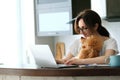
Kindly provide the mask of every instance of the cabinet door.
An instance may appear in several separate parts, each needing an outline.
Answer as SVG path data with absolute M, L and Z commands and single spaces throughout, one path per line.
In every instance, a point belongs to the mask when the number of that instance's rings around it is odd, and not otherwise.
M 67 24 L 67 23 L 71 18 L 72 20 L 71 7 L 71 0 L 35 0 L 35 17 L 36 27 L 37 35 L 40 36 L 52 36 L 67 35 L 72 34 L 72 26 L 71 24 Z
M 72 2 L 72 18 L 75 18 L 82 10 L 87 9 L 91 9 L 91 0 L 72 0 L 71 4 Z M 73 34 L 76 34 L 74 30 L 74 27 L 73 30 Z M 74 25 L 74 20 L 73 22 L 73 27 Z

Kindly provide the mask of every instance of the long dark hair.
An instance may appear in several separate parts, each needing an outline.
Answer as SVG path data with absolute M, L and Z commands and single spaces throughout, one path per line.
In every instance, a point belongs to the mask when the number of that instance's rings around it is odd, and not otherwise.
M 92 30 L 95 26 L 96 22 L 98 25 L 98 29 L 97 30 L 100 35 L 104 36 L 109 37 L 110 35 L 106 28 L 102 26 L 101 22 L 101 18 L 100 17 L 95 11 L 88 9 L 85 10 L 79 13 L 77 17 L 76 18 L 74 25 L 75 32 L 78 33 L 79 33 L 78 28 L 78 23 L 80 19 L 83 19 L 84 22 L 88 28 Z

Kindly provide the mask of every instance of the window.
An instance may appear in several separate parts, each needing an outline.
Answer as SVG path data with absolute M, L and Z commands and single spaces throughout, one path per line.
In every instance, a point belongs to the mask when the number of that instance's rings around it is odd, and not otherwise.
M 1 0 L 0 3 L 0 34 L 0 63 L 3 63 L 5 67 L 19 67 L 26 63 L 26 52 L 27 48 L 30 44 L 34 44 L 34 17 L 33 0 L 6 0 L 8 1 Z

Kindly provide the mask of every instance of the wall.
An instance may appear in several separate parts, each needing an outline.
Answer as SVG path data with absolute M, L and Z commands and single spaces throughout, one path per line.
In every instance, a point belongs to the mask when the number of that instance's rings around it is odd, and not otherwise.
M 105 26 L 108 30 L 110 32 L 111 36 L 112 37 L 116 39 L 118 44 L 118 48 L 120 51 L 120 39 L 119 35 L 120 31 L 120 22 L 108 22 L 104 20 L 103 22 L 103 26 Z
M 35 44 L 48 44 L 50 47 L 52 51 L 53 53 L 54 51 L 54 37 L 50 36 L 46 36 L 40 37 L 36 36 L 35 39 Z

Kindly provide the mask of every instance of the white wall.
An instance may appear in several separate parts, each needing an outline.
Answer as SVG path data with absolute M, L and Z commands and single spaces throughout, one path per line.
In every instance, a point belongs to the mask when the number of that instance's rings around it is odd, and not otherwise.
M 120 30 L 120 22 L 108 22 L 104 20 L 103 22 L 103 26 L 105 26 L 108 30 L 110 32 L 111 36 L 112 37 L 116 39 L 118 44 L 118 48 L 120 51 L 120 36 L 119 38 Z
M 35 44 L 48 44 L 50 47 L 52 51 L 53 53 L 54 51 L 54 37 L 50 36 L 38 37 L 37 35 L 35 38 Z
M 94 0 L 91 0 L 91 9 L 95 11 L 99 14 L 101 18 L 105 18 L 106 16 L 106 0 L 96 0 L 98 1 Z

